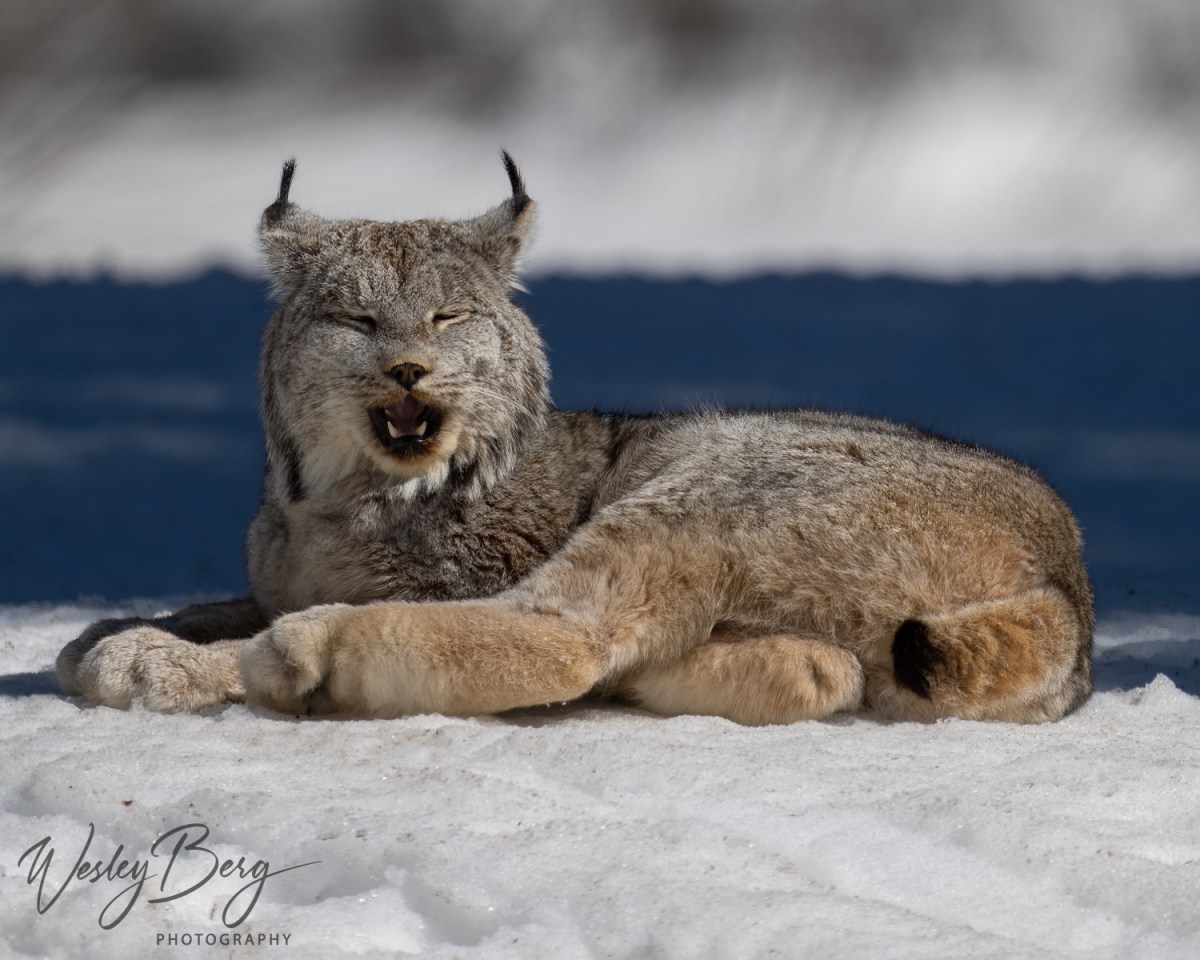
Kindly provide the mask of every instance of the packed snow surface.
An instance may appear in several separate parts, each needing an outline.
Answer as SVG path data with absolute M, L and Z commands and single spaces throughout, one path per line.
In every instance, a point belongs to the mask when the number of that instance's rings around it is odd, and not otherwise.
M 96 616 L 131 613 L 131 608 L 72 606 L 0 607 L 0 732 L 5 760 L 0 779 L 0 937 L 7 957 L 384 957 L 857 958 L 1194 958 L 1200 936 L 1200 616 L 1142 615 L 1108 618 L 1098 629 L 1097 694 L 1080 711 L 1056 724 L 1033 727 L 953 721 L 931 725 L 882 723 L 865 714 L 783 727 L 748 728 L 710 717 L 666 719 L 602 701 L 475 719 L 422 716 L 386 721 L 303 721 L 236 705 L 188 716 L 85 707 L 58 694 L 50 670 L 55 651 Z M 68 878 L 94 826 L 85 860 L 150 862 L 140 897 L 125 892 L 132 880 Z M 199 884 L 218 860 L 235 865 L 171 903 L 148 902 Z M 54 859 L 31 885 L 30 874 L 51 847 Z M 145 615 L 168 607 L 147 602 L 132 609 Z

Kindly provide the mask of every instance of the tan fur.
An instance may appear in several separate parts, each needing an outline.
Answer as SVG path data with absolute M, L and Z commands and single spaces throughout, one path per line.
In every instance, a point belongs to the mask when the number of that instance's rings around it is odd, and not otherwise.
M 245 696 L 239 661 L 244 641 L 224 640 L 201 646 L 152 627 L 137 627 L 100 641 L 81 658 L 75 672 L 72 686 L 95 701 L 118 707 L 128 707 L 134 699 L 141 699 L 149 708 L 168 711 L 195 710 L 218 702 L 240 702 Z
M 108 621 L 88 629 L 58 659 L 64 691 L 118 707 L 140 698 L 157 709 L 188 709 L 239 699 L 291 713 L 388 717 L 421 712 L 486 713 L 574 699 L 590 692 L 617 693 L 658 712 L 711 714 L 750 724 L 793 722 L 866 706 L 889 718 L 929 721 L 947 717 L 1028 722 L 1056 719 L 1081 704 L 1091 690 L 1092 601 L 1077 527 L 1068 508 L 1032 470 L 997 455 L 878 420 L 807 411 L 633 417 L 556 411 L 548 404 L 546 360 L 535 329 L 509 298 L 515 265 L 531 226 L 533 206 L 509 161 L 513 198 L 473 221 L 395 224 L 324 220 L 289 203 L 290 167 L 262 225 L 280 304 L 264 339 L 262 372 L 269 472 L 246 546 L 253 598 L 192 608 L 152 621 Z M 422 367 L 419 381 L 395 373 L 403 363 Z
M 548 702 L 573 700 L 587 693 L 596 682 L 602 651 L 580 633 L 565 627 L 559 618 L 517 613 L 495 603 L 413 605 L 381 604 L 356 607 L 340 605 L 317 607 L 282 618 L 243 650 L 241 667 L 254 701 L 284 712 L 299 713 L 351 712 L 380 717 L 417 713 L 468 714 L 497 712 Z
M 633 671 L 621 681 L 620 692 L 645 708 L 667 715 L 689 714 L 716 715 L 747 725 L 781 724 L 826 717 L 835 712 L 855 709 L 862 705 L 864 678 L 861 664 L 850 651 L 819 641 L 787 636 L 712 639 L 670 664 Z
M 1072 640 L 1080 633 L 1076 615 L 1059 592 L 1052 590 L 1036 590 L 1012 599 L 983 602 L 925 618 L 942 665 L 926 701 L 892 683 L 887 669 L 872 675 L 869 698 L 873 707 L 883 714 L 901 718 L 933 719 L 952 716 L 974 719 L 1003 719 L 1034 723 L 1058 717 L 1063 709 L 1061 695 L 1076 653 Z

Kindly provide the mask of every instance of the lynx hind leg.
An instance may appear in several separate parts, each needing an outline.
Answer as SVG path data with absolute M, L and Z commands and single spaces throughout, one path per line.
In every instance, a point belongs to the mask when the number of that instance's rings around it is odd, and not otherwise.
M 868 701 L 883 714 L 899 719 L 931 720 L 944 717 L 1022 722 L 1041 722 L 1060 718 L 1081 704 L 1092 690 L 1090 621 L 1058 589 L 1048 588 L 1024 593 L 1015 598 L 977 603 L 952 611 L 905 621 L 896 631 L 891 644 L 891 670 L 872 671 L 868 686 Z
M 245 640 L 223 640 L 201 645 L 184 640 L 155 627 L 142 625 L 100 640 L 77 661 L 73 677 L 73 691 L 95 704 L 125 709 L 139 699 L 149 708 L 166 712 L 191 711 L 222 702 L 241 702 L 245 697 L 238 667 L 240 650 Z
M 851 652 L 824 642 L 792 636 L 776 636 L 710 640 L 669 665 L 644 667 L 621 683 L 621 692 L 644 708 L 666 715 L 715 715 L 747 725 L 783 724 L 824 717 L 840 711 L 861 707 L 864 685 L 863 667 Z

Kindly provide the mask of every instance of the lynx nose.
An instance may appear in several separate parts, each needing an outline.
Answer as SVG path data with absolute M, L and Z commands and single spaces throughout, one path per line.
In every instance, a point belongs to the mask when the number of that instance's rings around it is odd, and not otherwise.
M 411 390 L 428 372 L 427 368 L 419 362 L 406 362 L 395 363 L 388 372 L 397 382 L 400 386 Z

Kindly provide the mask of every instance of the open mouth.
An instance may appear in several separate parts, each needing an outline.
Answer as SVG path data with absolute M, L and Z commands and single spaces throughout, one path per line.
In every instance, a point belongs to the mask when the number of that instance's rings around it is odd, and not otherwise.
M 434 440 L 442 424 L 442 414 L 409 394 L 396 403 L 380 408 L 372 408 L 368 412 L 377 436 L 384 447 L 391 452 L 400 454 L 416 452 Z

